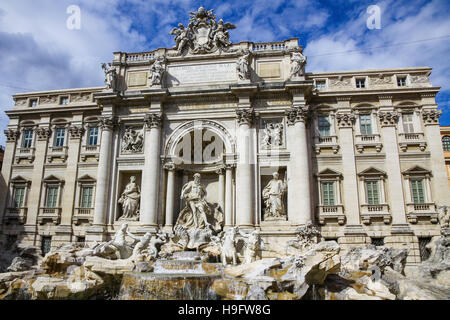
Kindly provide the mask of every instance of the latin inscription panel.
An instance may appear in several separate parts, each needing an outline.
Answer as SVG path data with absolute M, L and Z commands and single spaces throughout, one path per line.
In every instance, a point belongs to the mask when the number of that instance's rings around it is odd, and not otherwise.
M 192 85 L 199 83 L 208 83 L 229 82 L 237 80 L 236 67 L 236 63 L 216 63 L 212 64 L 191 65 L 175 66 L 169 66 L 168 70 L 167 85 L 169 86 Z

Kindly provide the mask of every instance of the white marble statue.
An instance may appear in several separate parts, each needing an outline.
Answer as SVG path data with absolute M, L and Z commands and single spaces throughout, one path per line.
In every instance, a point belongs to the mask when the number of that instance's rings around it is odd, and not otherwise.
M 318 243 L 320 235 L 320 231 L 314 226 L 312 222 L 307 222 L 304 226 L 297 228 L 296 232 L 297 232 L 296 238 L 287 242 L 286 253 L 292 254 L 296 252 L 303 252 L 308 250 L 314 245 Z M 289 250 L 291 246 L 294 250 Z
M 138 131 L 131 128 L 127 128 L 124 133 L 122 140 L 121 147 L 121 151 L 125 153 L 129 152 L 132 153 L 142 152 L 143 148 L 143 133 Z
M 94 246 L 93 255 L 112 260 L 119 259 L 128 259 L 132 255 L 133 251 L 134 245 L 137 241 L 141 241 L 141 239 L 135 236 L 128 231 L 128 224 L 124 223 L 109 242 L 105 242 L 100 244 L 95 247 Z M 132 243 L 127 243 L 126 239 L 127 235 L 135 241 Z
M 170 35 L 176 35 L 175 40 L 176 44 L 173 49 L 175 49 L 180 53 L 182 52 L 185 47 L 189 44 L 190 38 L 190 34 L 191 30 L 190 26 L 186 29 L 183 24 L 179 23 L 177 28 L 173 28 L 171 32 L 170 31 Z
M 441 228 L 449 228 L 450 216 L 450 212 L 447 206 L 444 206 L 440 208 L 438 218 Z
M 231 45 L 231 43 L 229 40 L 229 32 L 226 30 L 234 29 L 237 27 L 233 24 L 229 23 L 224 23 L 222 19 L 220 19 L 218 24 L 216 26 L 215 33 L 213 41 L 215 45 L 216 46 L 220 48 L 225 48 Z
M 254 230 L 248 235 L 243 233 L 239 233 L 246 239 L 245 244 L 244 259 L 244 263 L 251 263 L 257 260 L 263 259 L 262 258 L 262 252 L 265 248 L 265 244 L 263 240 L 260 235 L 260 231 L 258 230 Z
M 107 87 L 107 89 L 112 89 L 110 90 L 116 91 L 117 89 L 117 73 L 116 68 L 111 66 L 111 64 L 102 63 L 102 69 L 104 70 L 105 76 L 105 83 Z
M 284 219 L 286 216 L 286 212 L 283 197 L 286 192 L 287 186 L 285 181 L 280 180 L 278 172 L 274 172 L 273 175 L 273 179 L 269 181 L 269 182 L 263 190 L 262 195 L 266 206 L 264 216 L 264 220 L 279 219 Z
M 250 53 L 248 50 L 245 54 L 240 57 L 239 58 L 236 65 L 237 72 L 240 80 L 246 80 L 250 79 L 250 70 L 249 66 L 250 62 Z
M 194 181 L 191 181 L 184 185 L 181 192 L 181 199 L 186 200 L 186 205 L 185 209 L 181 212 L 177 221 L 177 225 L 182 225 L 185 229 L 189 229 L 193 227 L 202 229 L 208 226 L 209 224 L 207 217 L 207 215 L 211 215 L 211 210 L 208 204 L 205 199 L 207 194 L 206 189 L 201 183 L 201 175 L 197 172 L 194 176 Z
M 307 58 L 302 53 L 298 52 L 293 52 L 291 56 L 291 63 L 290 78 L 302 76 L 304 73 L 304 68 L 306 64 Z
M 155 61 L 152 65 L 150 69 L 149 78 L 151 81 L 151 85 L 161 85 L 162 79 L 166 71 L 165 56 L 161 55 L 156 57 Z
M 224 233 L 224 236 L 222 240 L 221 257 L 222 264 L 225 266 L 231 261 L 234 266 L 238 263 L 238 259 L 236 245 L 237 236 L 239 232 L 239 230 L 237 226 L 229 229 Z
M 123 213 L 120 219 L 122 220 L 127 219 L 134 220 L 138 220 L 139 216 L 140 194 L 140 189 L 136 182 L 136 177 L 131 175 L 130 181 L 126 186 L 118 202 L 122 207 L 122 211 Z

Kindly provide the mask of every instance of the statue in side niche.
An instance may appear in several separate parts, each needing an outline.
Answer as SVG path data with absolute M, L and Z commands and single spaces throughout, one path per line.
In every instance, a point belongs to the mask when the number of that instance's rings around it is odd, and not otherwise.
M 239 58 L 236 65 L 237 72 L 240 80 L 248 80 L 250 77 L 250 70 L 249 66 L 250 62 L 250 52 L 247 50 L 244 55 Z
M 155 61 L 152 65 L 150 69 L 150 72 L 149 77 L 151 81 L 151 85 L 161 85 L 162 79 L 166 70 L 166 66 L 165 62 L 166 60 L 164 55 L 161 55 L 156 57 Z
M 140 194 L 140 189 L 136 182 L 136 177 L 131 175 L 130 181 L 126 186 L 118 202 L 122 207 L 122 211 L 123 213 L 120 220 L 138 220 L 139 216 Z
M 291 56 L 291 63 L 290 78 L 302 76 L 304 73 L 304 68 L 306 64 L 307 58 L 300 52 L 293 52 Z
M 110 63 L 107 65 L 106 63 L 102 63 L 102 69 L 104 70 L 105 76 L 105 83 L 108 89 L 115 91 L 117 90 L 117 72 L 115 67 L 112 67 L 111 63 Z
M 286 212 L 284 204 L 283 197 L 286 192 L 287 186 L 285 181 L 280 180 L 278 172 L 274 172 L 273 175 L 273 179 L 269 181 L 269 182 L 263 190 L 262 195 L 266 206 L 264 216 L 264 220 L 271 220 L 284 219 L 286 216 Z

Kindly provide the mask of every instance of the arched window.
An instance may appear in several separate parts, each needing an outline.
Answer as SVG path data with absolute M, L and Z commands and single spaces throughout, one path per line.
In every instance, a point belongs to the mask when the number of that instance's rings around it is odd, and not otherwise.
M 444 151 L 450 151 L 450 136 L 445 136 L 442 138 L 442 142 Z

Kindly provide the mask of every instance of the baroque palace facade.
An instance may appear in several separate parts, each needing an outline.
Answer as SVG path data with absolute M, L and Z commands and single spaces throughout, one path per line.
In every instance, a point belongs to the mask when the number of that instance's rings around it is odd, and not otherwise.
M 134 233 L 156 232 L 157 228 L 172 232 L 186 203 L 181 197 L 182 189 L 198 172 L 206 191 L 206 200 L 224 229 L 237 225 L 243 229 L 259 229 L 268 247 L 275 247 L 295 237 L 297 227 L 311 221 L 318 225 L 323 238 L 337 240 L 342 248 L 371 243 L 409 249 L 408 264 L 421 262 L 421 251 L 432 236 L 447 232 L 439 223 L 440 210 L 450 204 L 450 197 L 435 97 L 439 90 L 428 81 L 432 70 L 426 67 L 335 72 L 305 72 L 306 59 L 296 39 L 270 43 L 230 42 L 228 32 L 234 25 L 217 21 L 213 12 L 201 9 L 192 14 L 188 28 L 181 24 L 170 33 L 175 35 L 176 46 L 143 53 L 115 52 L 112 64 L 104 65 L 106 87 L 86 88 L 15 94 L 15 107 L 6 112 L 10 119 L 2 173 L 3 191 L 0 198 L 1 240 L 5 242 L 19 240 L 48 249 L 67 242 L 102 241 L 109 239 L 125 220 Z

